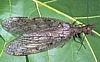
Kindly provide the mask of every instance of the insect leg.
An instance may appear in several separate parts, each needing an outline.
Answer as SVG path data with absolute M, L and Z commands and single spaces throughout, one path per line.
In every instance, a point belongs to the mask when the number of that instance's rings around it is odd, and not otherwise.
M 81 33 L 76 34 L 74 37 L 77 37 L 80 42 L 77 42 L 81 44 L 81 45 L 77 53 L 78 53 L 82 46 L 86 49 L 85 45 L 83 44 L 84 38 L 84 36 L 82 40 Z
M 71 24 L 74 25 L 75 25 L 76 21 L 75 21 Z
M 76 35 L 74 36 L 73 37 L 74 41 L 78 43 L 81 43 L 76 40 Z
M 29 62 L 28 55 L 24 56 L 26 57 L 26 62 Z

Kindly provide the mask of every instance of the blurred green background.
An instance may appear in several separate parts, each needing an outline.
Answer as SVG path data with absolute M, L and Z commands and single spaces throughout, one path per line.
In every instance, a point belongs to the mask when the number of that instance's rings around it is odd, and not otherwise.
M 77 55 L 77 52 L 80 46 L 80 44 L 76 42 L 72 39 L 71 39 L 68 41 L 66 43 L 63 47 L 58 46 L 58 47 L 47 51 L 35 54 L 28 55 L 28 58 L 30 62 L 100 62 L 100 33 L 99 35 L 100 31 L 99 25 L 100 26 L 99 22 L 100 18 L 100 0 L 46 0 L 37 1 L 39 10 L 39 12 L 38 12 L 36 4 L 37 3 L 31 0 L 1 0 L 0 5 L 0 23 L 5 19 L 11 17 L 35 17 L 40 16 L 39 13 L 40 11 L 41 16 L 44 17 L 49 17 L 58 19 L 63 20 L 67 22 L 72 23 L 76 20 L 80 22 L 85 24 L 85 25 L 89 24 L 93 24 L 97 23 L 98 24 L 94 27 L 95 37 L 88 35 L 86 36 L 87 40 L 85 39 L 84 43 L 86 47 L 86 49 L 84 49 L 83 46 Z M 7 54 L 3 52 L 4 46 L 7 43 L 17 38 L 10 33 L 6 31 L 2 28 L 1 23 L 0 26 L 0 35 L 6 40 L 4 41 L 1 37 L 0 40 L 0 62 L 25 62 L 26 58 L 23 56 L 12 56 Z M 88 15 L 88 20 L 87 17 L 87 13 Z M 87 2 L 88 1 L 88 5 Z

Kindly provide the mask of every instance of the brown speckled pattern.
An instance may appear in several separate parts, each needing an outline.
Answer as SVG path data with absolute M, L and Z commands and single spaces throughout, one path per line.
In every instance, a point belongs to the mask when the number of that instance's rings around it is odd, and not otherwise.
M 64 45 L 68 39 L 69 40 L 72 36 L 79 35 L 77 34 L 84 32 L 82 33 L 88 34 L 92 34 L 92 31 L 93 25 L 88 25 L 80 27 L 78 25 L 77 27 L 73 25 L 62 21 L 57 19 L 52 18 L 38 17 L 31 18 L 25 17 L 10 17 L 12 18 L 5 19 L 2 23 L 3 28 L 8 31 L 12 33 L 18 34 L 22 34 L 22 36 L 18 38 L 17 38 L 11 42 L 6 45 L 4 51 L 9 54 L 11 55 L 22 56 L 30 54 L 33 54 L 45 51 L 56 47 L 62 45 Z

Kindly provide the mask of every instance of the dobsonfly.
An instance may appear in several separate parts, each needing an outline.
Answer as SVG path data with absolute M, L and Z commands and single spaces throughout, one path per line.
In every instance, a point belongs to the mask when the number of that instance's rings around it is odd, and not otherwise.
M 89 25 L 91 24 L 84 26 L 76 26 L 73 24 L 68 23 L 60 20 L 58 19 L 53 18 L 39 17 L 35 17 L 31 18 L 27 17 L 10 17 L 12 18 L 5 19 L 2 23 L 3 28 L 8 31 L 14 33 L 23 35 L 21 36 L 18 38 L 17 38 L 11 42 L 6 45 L 4 51 L 9 54 L 12 55 L 19 56 L 23 56 L 31 54 L 33 54 L 49 50 L 50 49 L 54 48 L 58 46 L 63 45 L 72 37 L 79 37 L 80 39 L 80 34 L 84 33 L 86 35 L 88 34 L 93 35 L 92 28 L 96 25 L 94 24 L 93 24 Z M 80 41 L 80 43 L 84 46 L 83 44 L 84 43 Z

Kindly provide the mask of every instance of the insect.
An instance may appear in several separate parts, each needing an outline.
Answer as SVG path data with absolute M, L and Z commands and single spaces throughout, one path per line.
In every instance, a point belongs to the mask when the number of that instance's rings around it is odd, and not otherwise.
M 19 56 L 23 56 L 31 54 L 33 54 L 49 50 L 50 49 L 54 48 L 58 46 L 63 45 L 72 37 L 75 37 L 80 38 L 80 34 L 83 33 L 86 35 L 88 34 L 93 35 L 92 29 L 95 25 L 94 24 L 90 25 L 82 26 L 76 26 L 73 24 L 72 24 L 62 21 L 61 20 L 52 18 L 40 17 L 28 18 L 30 17 L 10 17 L 12 18 L 5 19 L 2 23 L 3 28 L 8 31 L 12 33 L 21 34 L 21 36 L 20 37 L 15 39 L 11 42 L 6 45 L 4 51 L 9 54 L 12 55 Z M 83 44 L 83 42 L 80 43 Z

